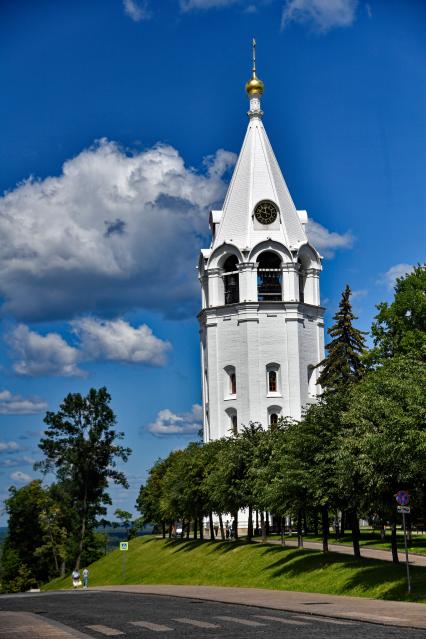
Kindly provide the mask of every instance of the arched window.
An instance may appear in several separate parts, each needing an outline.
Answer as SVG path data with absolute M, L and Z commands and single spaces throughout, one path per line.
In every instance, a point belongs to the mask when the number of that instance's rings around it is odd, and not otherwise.
M 266 392 L 268 396 L 275 395 L 281 395 L 280 365 L 278 363 L 269 363 L 266 367 Z
M 257 278 L 258 296 L 258 301 L 282 301 L 282 278 L 281 259 L 277 254 L 270 251 L 266 251 L 261 253 L 258 259 L 258 274 Z
M 236 375 L 236 370 L 234 366 L 230 365 L 225 367 L 224 394 L 225 399 L 235 398 L 237 390 Z
M 308 385 L 308 393 L 309 397 L 314 397 L 317 395 L 316 388 L 316 377 L 315 368 L 313 365 L 309 365 L 307 369 Z
M 239 302 L 239 275 L 237 267 L 238 263 L 238 260 L 236 256 L 229 256 L 226 260 L 223 266 L 224 273 L 223 277 L 224 283 L 224 298 L 225 305 Z
M 277 372 L 274 370 L 270 370 L 268 373 L 268 388 L 269 392 L 277 392 Z
M 234 372 L 230 374 L 230 392 L 232 395 L 236 395 L 236 376 L 235 372 Z
M 238 433 L 238 429 L 237 414 L 236 412 L 232 414 L 231 415 L 231 429 L 234 436 L 236 436 Z
M 279 420 L 281 416 L 282 409 L 281 406 L 277 405 L 271 405 L 273 406 L 269 406 L 267 416 L 267 422 L 272 431 L 273 430 L 277 427 Z
M 299 270 L 299 301 L 304 304 L 305 298 L 305 292 L 306 274 L 302 263 L 300 259 L 298 260 Z

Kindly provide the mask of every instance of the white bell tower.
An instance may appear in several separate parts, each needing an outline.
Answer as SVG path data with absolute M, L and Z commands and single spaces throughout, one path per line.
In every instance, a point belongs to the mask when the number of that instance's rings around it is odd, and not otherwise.
M 264 90 L 263 82 L 256 76 L 255 44 L 253 40 L 253 74 L 246 87 L 250 105 L 248 128 L 222 209 L 210 212 L 211 248 L 202 250 L 199 263 L 199 276 L 202 292 L 202 309 L 200 313 L 201 359 L 204 420 L 204 441 L 229 436 L 251 421 L 259 421 L 266 429 L 283 415 L 299 419 L 303 408 L 315 400 L 318 390 L 316 364 L 322 360 L 324 347 L 323 309 L 320 305 L 319 281 L 321 257 L 308 240 L 305 231 L 307 212 L 296 210 L 263 125 L 260 99 Z

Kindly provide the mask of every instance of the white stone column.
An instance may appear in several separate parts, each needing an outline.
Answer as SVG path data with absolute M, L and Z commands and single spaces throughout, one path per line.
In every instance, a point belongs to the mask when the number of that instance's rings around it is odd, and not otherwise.
M 320 306 L 319 283 L 319 276 L 320 272 L 319 269 L 309 268 L 306 272 L 305 295 L 305 302 L 316 306 Z
M 239 292 L 240 302 L 257 301 L 257 263 L 251 262 L 247 262 L 238 265 L 239 275 Z
M 203 309 L 207 307 L 208 307 L 208 278 L 204 273 L 203 275 L 199 277 L 199 279 L 201 287 L 201 308 Z
M 289 302 L 298 301 L 299 297 L 298 282 L 299 273 L 298 275 L 298 265 L 294 263 L 287 263 L 282 265 L 282 297 L 283 301 Z
M 225 302 L 224 295 L 224 285 L 222 277 L 222 269 L 218 268 L 213 268 L 215 269 L 211 269 L 207 272 L 208 280 L 208 295 L 209 307 L 223 306 Z

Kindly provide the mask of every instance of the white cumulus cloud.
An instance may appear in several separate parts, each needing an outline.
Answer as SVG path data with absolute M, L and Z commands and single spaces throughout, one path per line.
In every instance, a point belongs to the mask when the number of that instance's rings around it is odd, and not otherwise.
M 73 376 L 81 376 L 86 374 L 77 367 L 79 350 L 71 346 L 57 333 L 49 333 L 44 336 L 30 329 L 21 323 L 6 334 L 6 340 L 11 349 L 11 353 L 14 360 L 13 368 L 18 374 L 31 376 L 48 375 Z
M 77 338 L 76 346 L 72 346 L 58 333 L 49 333 L 44 336 L 21 324 L 11 329 L 5 338 L 10 347 L 14 371 L 20 375 L 35 376 L 84 376 L 88 373 L 79 367 L 83 362 L 100 361 L 113 361 L 160 366 L 165 364 L 168 351 L 172 348 L 170 343 L 155 336 L 149 326 L 143 324 L 135 328 L 122 319 L 112 320 L 103 320 L 93 317 L 86 317 L 71 321 L 71 327 Z M 2 411 L 2 396 L 0 392 L 0 415 Z M 4 401 L 8 399 L 5 394 Z M 29 403 L 26 409 L 30 409 Z
M 0 459 L 0 468 L 9 468 L 18 466 L 23 465 L 29 465 L 33 466 L 36 461 L 35 459 L 29 456 L 23 455 L 16 456 L 2 459 Z
M 0 414 L 6 415 L 33 414 L 44 412 L 48 406 L 46 401 L 36 397 L 24 397 L 18 394 L 13 394 L 10 390 L 6 390 L 0 391 Z
M 334 28 L 341 27 L 348 27 L 352 25 L 354 21 L 358 4 L 358 0 L 286 0 L 283 8 L 281 25 L 284 29 L 289 23 L 294 22 L 305 24 L 309 26 L 318 32 L 325 33 Z
M 159 411 L 154 422 L 148 424 L 144 429 L 157 436 L 178 435 L 184 435 L 197 433 L 202 426 L 202 407 L 197 404 L 193 404 L 191 411 L 177 414 L 167 409 Z
M 379 278 L 379 283 L 384 284 L 390 289 L 393 289 L 395 285 L 398 278 L 403 277 L 409 273 L 414 270 L 414 266 L 406 263 L 400 263 L 393 266 Z
M 5 452 L 17 451 L 21 449 L 18 443 L 14 441 L 7 441 L 9 442 L 4 441 L 0 441 L 0 453 Z
M 136 328 L 121 319 L 110 321 L 101 320 L 96 318 L 88 317 L 76 320 L 72 324 L 74 329 L 80 340 L 80 350 L 84 359 L 93 360 L 105 360 L 148 364 L 161 366 L 165 364 L 167 352 L 171 349 L 170 343 L 157 338 L 153 333 L 150 327 L 144 324 Z
M 198 250 L 207 232 L 209 210 L 222 202 L 226 188 L 225 173 L 235 163 L 236 155 L 221 149 L 205 160 L 202 172 L 187 166 L 175 148 L 162 144 L 132 155 L 127 154 L 114 143 L 103 140 L 64 163 L 62 175 L 39 180 L 30 178 L 0 198 L 0 296 L 4 301 L 1 310 L 19 320 L 32 321 L 76 318 L 85 313 L 100 313 L 115 316 L 135 308 L 153 309 L 175 317 L 191 315 L 198 307 L 198 284 L 194 267 Z
M 21 483 L 27 483 L 31 481 L 32 481 L 32 477 L 25 473 L 21 471 L 15 471 L 10 475 L 10 479 L 16 482 Z
M 305 229 L 309 240 L 318 251 L 326 257 L 331 258 L 337 249 L 348 249 L 352 247 L 355 239 L 350 231 L 343 234 L 330 231 L 319 223 L 309 218 Z
M 135 22 L 139 22 L 143 20 L 148 20 L 151 16 L 151 12 L 149 9 L 147 0 L 123 0 L 123 4 L 125 13 Z

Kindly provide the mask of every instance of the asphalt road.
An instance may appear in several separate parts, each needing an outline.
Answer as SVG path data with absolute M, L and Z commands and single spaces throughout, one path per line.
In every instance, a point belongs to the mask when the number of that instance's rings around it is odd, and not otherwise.
M 362 622 L 331 619 L 248 606 L 234 605 L 165 596 L 89 591 L 83 591 L 0 596 L 0 611 L 22 611 L 34 613 L 40 618 L 56 621 L 82 633 L 87 637 L 101 639 L 108 636 L 151 639 L 167 636 L 175 638 L 204 639 L 260 639 L 264 638 L 307 639 L 317 638 L 352 639 L 366 638 L 377 639 L 425 639 L 424 630 L 398 628 Z M 19 639 L 19 632 L 15 629 L 0 628 L 0 639 Z M 33 637 L 45 637 L 54 635 L 38 634 L 34 632 Z

